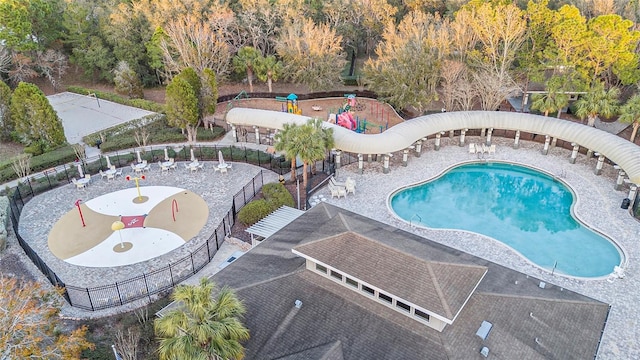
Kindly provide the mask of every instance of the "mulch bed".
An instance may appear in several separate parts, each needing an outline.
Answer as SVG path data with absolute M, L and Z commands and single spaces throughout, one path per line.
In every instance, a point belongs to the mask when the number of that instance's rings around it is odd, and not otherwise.
M 231 230 L 231 236 L 248 243 L 252 242 L 250 234 L 244 231 L 249 227 L 237 221 L 236 221 Z M 322 172 L 318 172 L 314 175 L 310 175 L 308 179 L 310 189 L 314 188 L 328 177 L 328 175 Z M 290 177 L 289 174 L 285 174 L 285 187 L 291 194 L 296 202 L 297 204 L 297 185 L 295 181 L 289 181 Z M 302 186 L 302 176 L 299 176 L 300 184 L 300 207 L 304 210 L 306 202 L 306 192 Z M 255 200 L 262 198 L 262 194 L 260 193 L 255 196 Z

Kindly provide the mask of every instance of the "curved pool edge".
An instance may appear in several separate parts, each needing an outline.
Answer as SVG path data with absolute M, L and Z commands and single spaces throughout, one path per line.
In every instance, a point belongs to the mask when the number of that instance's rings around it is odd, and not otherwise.
M 450 164 L 445 167 L 435 175 L 425 179 L 407 184 L 393 189 L 387 196 L 385 202 L 388 212 L 396 219 L 407 224 L 411 228 L 418 228 L 445 233 L 456 232 L 460 232 L 477 236 L 481 239 L 489 239 L 494 242 L 514 253 L 526 262 L 548 274 L 557 275 L 570 279 L 585 280 L 602 280 L 607 279 L 613 272 L 613 268 L 610 273 L 602 276 L 586 277 L 571 275 L 545 268 L 537 264 L 526 257 L 517 250 L 495 238 L 479 233 L 467 230 L 452 228 L 432 228 L 427 226 L 415 224 L 402 218 L 395 213 L 391 206 L 391 198 L 397 193 L 402 190 L 436 180 L 441 177 L 454 168 L 465 165 L 472 164 L 498 163 L 522 166 L 542 173 L 563 184 L 572 193 L 574 200 L 571 205 L 570 210 L 571 216 L 584 227 L 603 237 L 613 245 L 617 249 L 620 256 L 620 265 L 623 269 L 627 267 L 629 258 L 627 252 L 621 244 L 605 232 L 585 222 L 578 213 L 577 210 L 581 197 L 571 184 L 564 179 L 551 173 L 547 170 L 539 167 L 515 161 L 493 160 L 483 160 L 465 160 Z

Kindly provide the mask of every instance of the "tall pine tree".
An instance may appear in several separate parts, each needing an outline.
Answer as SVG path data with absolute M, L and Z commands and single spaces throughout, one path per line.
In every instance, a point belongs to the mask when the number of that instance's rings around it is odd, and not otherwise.
M 11 117 L 14 128 L 14 136 L 21 142 L 29 147 L 29 152 L 36 155 L 48 151 L 66 143 L 66 140 L 62 124 L 56 113 L 41 90 L 33 84 L 21 82 L 15 90 L 11 99 Z

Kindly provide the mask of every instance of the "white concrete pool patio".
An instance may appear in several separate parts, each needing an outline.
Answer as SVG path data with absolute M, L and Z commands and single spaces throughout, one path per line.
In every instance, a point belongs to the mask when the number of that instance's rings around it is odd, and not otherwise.
M 601 176 L 594 175 L 597 158 L 587 159 L 585 155 L 580 155 L 576 164 L 569 164 L 570 150 L 554 148 L 546 156 L 541 153 L 543 144 L 522 141 L 518 149 L 512 149 L 513 139 L 494 138 L 492 143 L 497 144 L 496 154 L 484 157 L 488 160 L 504 160 L 539 168 L 557 176 L 574 190 L 578 199 L 573 211 L 583 223 L 598 230 L 617 242 L 623 251 L 626 259 L 623 265 L 626 276 L 622 279 L 609 280 L 605 278 L 587 280 L 555 275 L 532 264 L 503 244 L 480 235 L 462 231 L 416 228 L 395 217 L 387 207 L 388 196 L 396 189 L 434 177 L 455 164 L 478 159 L 476 155 L 468 153 L 468 147 L 459 147 L 457 135 L 453 140 L 443 136 L 441 150 L 434 151 L 433 140 L 428 141 L 420 157 L 410 156 L 407 168 L 401 165 L 400 159 L 393 158 L 390 174 L 382 174 L 382 162 L 365 163 L 363 175 L 358 173 L 357 162 L 337 169 L 337 178 L 343 182 L 349 176 L 357 181 L 356 195 L 350 195 L 345 198 L 331 198 L 327 189 L 321 189 L 328 202 L 388 224 L 516 270 L 558 286 L 586 295 L 611 305 L 611 309 L 598 354 L 598 359 L 625 359 L 640 358 L 640 345 L 637 341 L 640 330 L 640 314 L 635 309 L 640 303 L 640 267 L 638 263 L 640 230 L 640 223 L 631 216 L 628 211 L 620 208 L 621 202 L 628 194 L 628 186 L 618 191 L 614 190 L 617 171 L 610 165 L 606 165 Z M 481 143 L 480 137 L 467 137 L 466 143 Z

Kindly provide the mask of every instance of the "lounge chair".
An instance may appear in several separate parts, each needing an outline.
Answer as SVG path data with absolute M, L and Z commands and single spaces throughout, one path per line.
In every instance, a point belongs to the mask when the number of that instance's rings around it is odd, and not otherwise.
M 117 170 L 115 174 L 115 177 L 122 176 L 123 172 L 123 169 L 121 168 Z
M 345 189 L 347 194 L 350 193 L 354 195 L 355 195 L 355 180 L 351 179 L 352 178 L 347 178 L 347 180 L 345 182 Z
M 106 176 L 108 180 L 108 174 L 104 173 L 100 168 L 99 173 L 101 177 L 101 179 L 104 179 Z
M 474 143 L 470 143 L 469 146 L 469 154 L 475 154 L 476 152 L 476 145 Z
M 346 184 L 343 182 L 339 182 L 332 176 L 330 179 L 330 183 L 335 186 L 344 187 Z
M 334 185 L 330 183 L 329 182 L 328 188 L 329 186 L 330 193 L 332 198 L 336 197 L 339 198 L 342 196 L 342 197 L 346 197 L 346 189 L 343 187 Z
M 490 154 L 495 154 L 496 150 L 496 146 L 497 145 L 494 144 L 490 145 L 488 152 Z
M 171 169 L 176 170 L 177 168 L 177 163 L 172 161 L 172 163 L 169 167 L 169 169 Z

